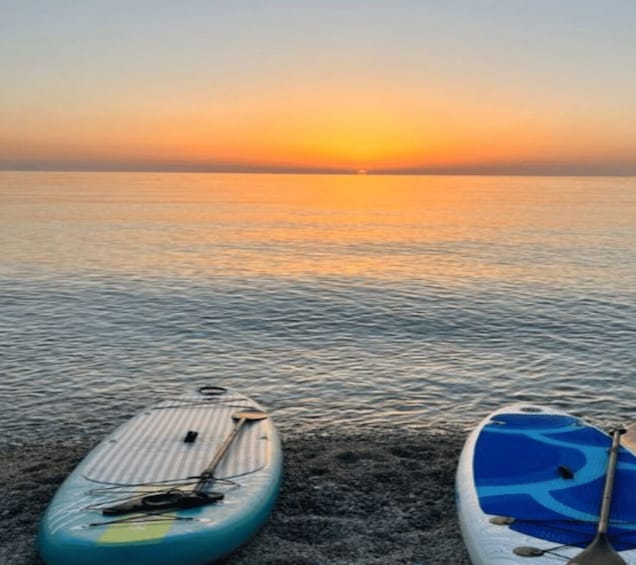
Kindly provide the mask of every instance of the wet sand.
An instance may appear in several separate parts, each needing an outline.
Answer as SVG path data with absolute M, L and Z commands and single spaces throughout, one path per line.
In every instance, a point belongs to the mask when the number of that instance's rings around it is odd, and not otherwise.
M 271 518 L 258 535 L 248 544 L 224 561 L 224 565 L 392 564 L 428 565 L 437 564 L 469 565 L 457 524 L 453 490 L 456 465 L 465 434 L 457 432 L 408 431 L 396 432 L 365 431 L 339 434 L 317 432 L 284 438 L 285 474 L 280 496 Z M 0 563 L 7 565 L 42 565 L 36 551 L 35 538 L 38 521 L 58 486 L 93 445 L 88 442 L 46 442 L 41 444 L 0 445 L 0 481 L 3 491 L 0 501 Z

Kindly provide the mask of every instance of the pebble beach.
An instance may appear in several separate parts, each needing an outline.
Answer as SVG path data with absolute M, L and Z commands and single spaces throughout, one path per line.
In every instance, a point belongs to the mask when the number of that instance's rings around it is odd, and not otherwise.
M 283 486 L 270 520 L 253 540 L 224 561 L 224 565 L 316 565 L 326 563 L 335 565 L 390 564 L 430 565 L 437 564 L 470 565 L 458 528 L 454 499 L 454 478 L 457 460 L 466 435 L 462 432 L 369 430 L 338 433 L 315 431 L 283 438 L 285 462 Z M 76 440 L 72 442 L 12 443 L 0 447 L 3 464 L 0 469 L 3 494 L 0 498 L 0 563 L 7 565 L 43 565 L 37 554 L 36 536 L 39 519 L 59 485 L 93 446 L 89 441 Z

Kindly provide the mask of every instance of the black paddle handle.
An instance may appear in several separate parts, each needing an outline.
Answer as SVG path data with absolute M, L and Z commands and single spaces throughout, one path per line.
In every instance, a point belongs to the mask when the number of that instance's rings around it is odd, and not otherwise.
M 598 527 L 598 533 L 604 534 L 607 533 L 609 522 L 611 505 L 618 455 L 620 447 L 620 437 L 624 431 L 623 429 L 615 429 L 612 433 L 612 444 L 610 448 L 610 453 L 606 476 L 601 507 L 600 517 Z

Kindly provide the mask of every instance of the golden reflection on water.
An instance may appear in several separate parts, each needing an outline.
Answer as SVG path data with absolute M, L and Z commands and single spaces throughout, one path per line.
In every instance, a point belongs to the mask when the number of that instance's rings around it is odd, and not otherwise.
M 112 173 L 0 173 L 1 229 L 5 272 L 129 274 L 144 277 L 357 277 L 385 279 L 412 279 L 457 284 L 476 278 L 558 278 L 584 256 L 587 250 L 612 245 L 636 225 L 635 179 L 505 177 L 458 177 L 192 174 Z

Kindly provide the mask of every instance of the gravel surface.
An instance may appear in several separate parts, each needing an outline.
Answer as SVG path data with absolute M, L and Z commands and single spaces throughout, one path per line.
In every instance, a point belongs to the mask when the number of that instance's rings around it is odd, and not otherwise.
M 457 461 L 465 436 L 455 432 L 366 430 L 339 434 L 316 432 L 284 438 L 285 473 L 281 493 L 270 520 L 253 540 L 224 561 L 225 565 L 401 564 L 420 565 L 444 564 L 470 565 L 460 537 L 454 502 L 454 478 Z M 0 563 L 8 565 L 41 565 L 35 541 L 38 522 L 46 506 L 63 480 L 93 446 L 88 442 L 50 442 L 42 444 L 0 445 L 0 456 L 4 463 L 0 470 L 4 492 L 0 500 Z

